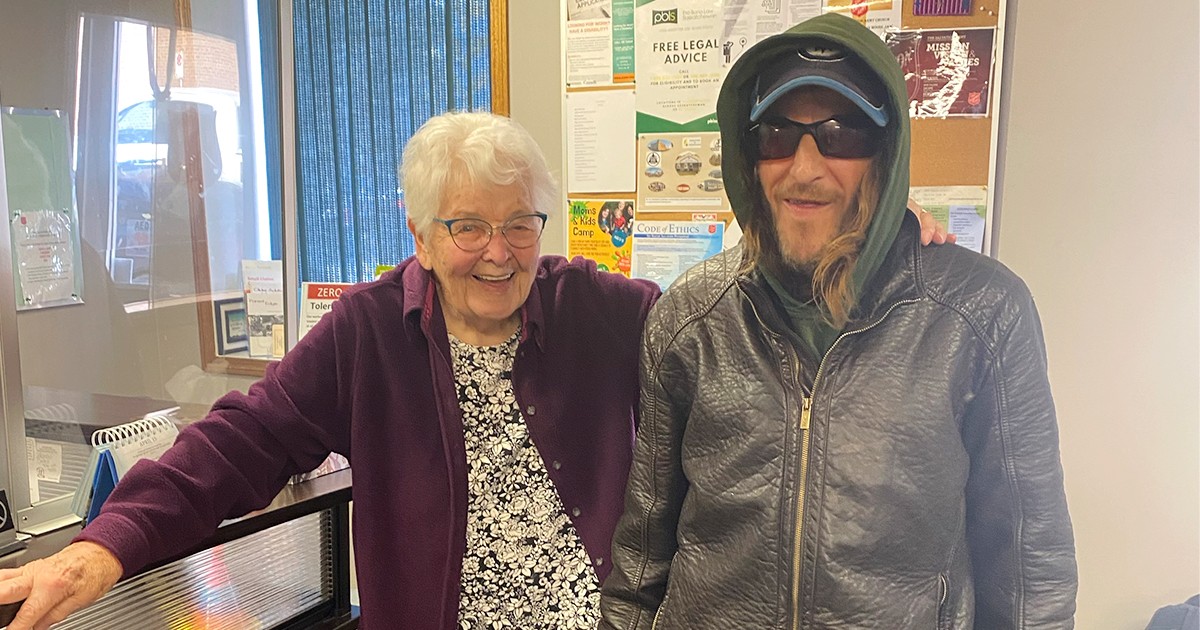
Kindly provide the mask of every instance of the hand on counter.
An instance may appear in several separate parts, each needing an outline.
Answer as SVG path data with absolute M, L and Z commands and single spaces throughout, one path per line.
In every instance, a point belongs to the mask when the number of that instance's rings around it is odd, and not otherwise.
M 43 630 L 64 619 L 73 612 L 93 602 L 111 589 L 123 574 L 123 568 L 117 558 L 104 547 L 90 542 L 78 542 L 49 557 L 31 562 L 19 568 L 0 570 L 0 604 L 26 600 L 9 626 L 9 630 Z

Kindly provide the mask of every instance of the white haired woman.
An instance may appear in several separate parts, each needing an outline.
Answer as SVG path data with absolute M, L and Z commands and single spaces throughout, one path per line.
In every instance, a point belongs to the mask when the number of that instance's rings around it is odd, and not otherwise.
M 0 602 L 28 598 L 12 628 L 44 627 L 101 596 L 121 577 L 200 543 L 222 520 L 265 506 L 292 475 L 314 468 L 331 450 L 347 455 L 353 466 L 358 583 L 361 601 L 361 628 L 594 628 L 598 622 L 599 585 L 610 571 L 609 548 L 623 500 L 636 420 L 638 345 L 644 319 L 660 292 L 657 285 L 602 272 L 590 261 L 539 256 L 539 240 L 546 221 L 558 213 L 559 195 L 540 150 L 519 124 L 485 113 L 451 113 L 432 118 L 412 137 L 404 153 L 402 186 L 418 253 L 381 278 L 346 291 L 327 317 L 245 394 L 233 392 L 219 400 L 206 418 L 185 428 L 174 446 L 156 462 L 140 461 L 120 483 L 99 515 L 64 552 L 0 574 Z M 612 387 L 593 388 L 595 375 L 604 375 Z

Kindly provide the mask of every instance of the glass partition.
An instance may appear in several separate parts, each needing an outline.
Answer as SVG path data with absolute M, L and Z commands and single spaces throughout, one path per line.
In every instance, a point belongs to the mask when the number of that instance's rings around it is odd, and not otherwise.
M 70 519 L 69 504 L 85 468 L 93 431 L 176 406 L 180 422 L 198 418 L 217 397 L 232 389 L 245 389 L 270 357 L 251 358 L 243 285 L 243 262 L 278 260 L 282 250 L 277 169 L 279 148 L 267 145 L 266 137 L 279 138 L 278 114 L 263 103 L 277 103 L 275 77 L 263 72 L 265 58 L 277 67 L 275 45 L 263 46 L 259 11 L 275 11 L 274 4 L 247 0 L 143 0 L 117 3 L 76 0 L 5 0 L 0 3 L 0 106 L 14 112 L 51 112 L 63 122 L 66 160 L 46 160 L 47 180 L 71 185 L 75 207 L 53 245 L 74 256 L 75 264 L 44 266 L 81 286 L 79 301 L 16 311 L 16 344 L 3 343 L 4 354 L 19 354 L 19 392 L 6 392 L 6 412 L 23 416 L 23 424 L 6 419 L 10 470 L 28 472 L 28 483 L 9 483 L 9 496 L 27 532 Z M 35 247 L 18 239 L 13 261 L 34 263 Z M 259 335 L 282 323 L 282 307 L 254 326 Z M 22 211 L 51 213 L 62 210 L 22 199 Z M 17 291 L 34 276 L 13 273 Z

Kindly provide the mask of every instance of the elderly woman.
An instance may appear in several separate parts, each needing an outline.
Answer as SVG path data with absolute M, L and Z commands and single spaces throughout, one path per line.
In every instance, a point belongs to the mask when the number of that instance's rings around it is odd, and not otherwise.
M 413 136 L 404 153 L 403 186 L 418 253 L 378 280 L 348 290 L 314 329 L 245 394 L 234 392 L 217 401 L 208 417 L 185 428 L 174 446 L 156 462 L 141 461 L 121 482 L 100 513 L 65 550 L 50 558 L 0 573 L 0 602 L 29 598 L 11 628 L 45 627 L 99 597 L 120 579 L 159 559 L 183 552 L 211 534 L 222 520 L 265 506 L 293 474 L 314 468 L 331 450 L 348 455 L 354 468 L 355 530 L 362 628 L 594 628 L 598 621 L 599 583 L 609 574 L 609 547 L 622 504 L 636 420 L 638 342 L 644 319 L 660 290 L 653 284 L 599 271 L 591 261 L 539 255 L 539 239 L 549 217 L 558 213 L 559 195 L 539 148 L 525 131 L 505 117 L 459 113 L 433 117 Z M 593 388 L 595 374 L 604 374 L 613 387 Z

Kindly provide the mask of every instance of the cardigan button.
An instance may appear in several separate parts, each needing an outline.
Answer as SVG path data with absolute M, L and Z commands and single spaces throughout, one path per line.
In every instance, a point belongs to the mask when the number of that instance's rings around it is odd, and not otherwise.
M 602 566 L 604 563 L 604 558 L 602 557 L 598 557 L 594 559 L 594 564 L 597 566 Z
M 552 468 L 556 470 L 560 470 L 562 466 L 561 462 L 557 460 L 556 460 L 552 462 Z
M 532 416 L 536 414 L 536 410 L 534 405 L 529 405 L 526 410 L 526 414 L 529 416 Z
M 576 507 L 572 508 L 571 512 L 574 517 L 579 517 L 581 514 L 581 510 L 579 507 Z

